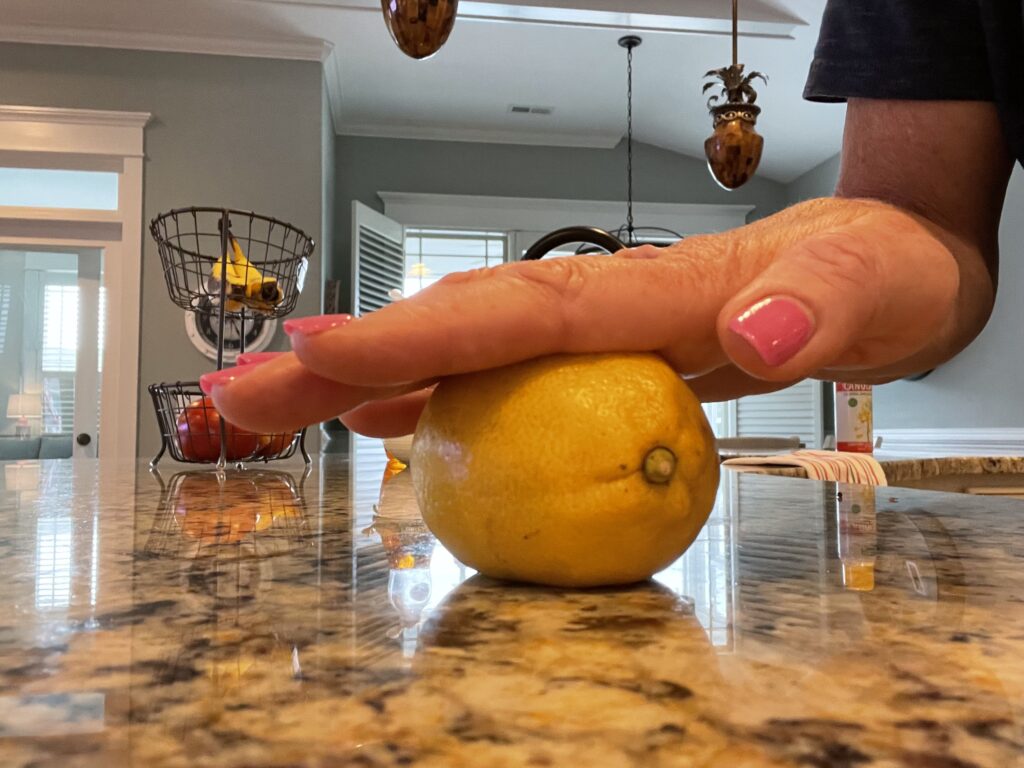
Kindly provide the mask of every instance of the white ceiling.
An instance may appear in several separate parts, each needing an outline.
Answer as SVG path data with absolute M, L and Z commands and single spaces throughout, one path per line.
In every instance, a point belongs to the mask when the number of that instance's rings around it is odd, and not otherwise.
M 730 63 L 730 0 L 528 0 L 514 4 L 461 1 L 456 26 L 446 47 L 426 62 L 409 59 L 392 44 L 381 17 L 379 0 L 92 0 L 75 4 L 60 0 L 4 0 L 0 39 L 325 60 L 337 132 L 344 134 L 603 147 L 615 146 L 625 133 L 625 52 L 616 42 L 626 31 L 639 31 L 645 42 L 635 53 L 634 133 L 635 139 L 699 158 L 711 125 L 701 92 L 703 71 Z M 740 61 L 769 75 L 769 85 L 759 88 L 763 110 L 758 126 L 767 141 L 760 174 L 786 183 L 836 153 L 840 148 L 844 107 L 804 103 L 800 96 L 813 52 L 823 3 L 819 0 L 741 0 Z M 512 103 L 554 108 L 552 115 L 515 115 L 508 112 Z

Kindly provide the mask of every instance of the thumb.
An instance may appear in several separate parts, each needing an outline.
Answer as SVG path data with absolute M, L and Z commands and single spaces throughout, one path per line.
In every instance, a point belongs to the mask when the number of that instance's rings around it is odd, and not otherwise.
M 820 232 L 779 250 L 765 270 L 726 303 L 718 317 L 717 329 L 722 348 L 735 364 L 757 378 L 780 382 L 798 380 L 826 368 L 872 369 L 902 361 L 931 343 L 954 309 L 959 279 L 958 266 L 950 251 L 913 218 L 894 209 L 880 207 L 850 223 Z

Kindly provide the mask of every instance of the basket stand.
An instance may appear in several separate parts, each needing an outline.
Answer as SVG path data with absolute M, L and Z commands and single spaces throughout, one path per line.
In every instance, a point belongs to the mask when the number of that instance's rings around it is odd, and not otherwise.
M 218 335 L 216 355 L 216 370 L 225 369 L 225 329 L 229 303 L 234 298 L 228 294 L 230 269 L 237 266 L 231 260 L 232 249 L 238 254 L 239 247 L 231 231 L 231 213 L 247 219 L 249 254 L 263 245 L 267 265 L 282 271 L 269 281 L 253 267 L 261 293 L 270 285 L 280 298 L 267 313 L 278 318 L 292 311 L 304 277 L 305 267 L 315 243 L 300 230 L 287 223 L 253 213 L 229 209 L 188 208 L 174 210 L 159 216 L 151 222 L 150 231 L 159 248 L 171 300 L 188 311 L 199 312 L 197 299 L 210 294 L 202 292 L 204 271 L 219 266 L 217 319 Z M 154 469 L 167 452 L 180 462 L 211 464 L 212 457 L 199 459 L 185 457 L 179 441 L 177 420 L 190 406 L 184 396 L 203 396 L 197 382 L 177 382 L 173 384 L 154 384 L 149 387 L 161 430 L 161 448 L 149 464 Z M 224 418 L 219 418 L 219 453 L 215 468 L 223 471 L 230 462 L 242 470 L 245 461 L 267 461 L 289 458 L 298 450 L 307 468 L 312 463 L 305 446 L 306 428 L 301 429 L 284 449 L 273 455 L 261 456 L 258 451 L 243 458 L 229 457 L 229 428 Z M 212 249 L 214 240 L 212 231 L 203 232 L 201 222 L 211 222 L 216 214 L 219 246 L 216 259 L 202 254 L 203 244 Z M 239 338 L 238 355 L 245 352 L 246 305 L 242 304 L 229 313 L 238 316 Z M 253 235 L 255 222 L 267 228 L 265 236 Z M 193 229 L 182 231 L 180 219 L 193 222 Z M 243 258 L 246 279 L 252 265 Z M 280 259 L 270 260 L 271 249 Z

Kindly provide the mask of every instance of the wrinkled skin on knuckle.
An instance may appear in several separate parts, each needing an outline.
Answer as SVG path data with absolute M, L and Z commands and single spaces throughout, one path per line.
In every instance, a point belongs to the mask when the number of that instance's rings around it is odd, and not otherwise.
M 513 276 L 528 290 L 540 293 L 545 301 L 556 302 L 570 301 L 579 296 L 584 289 L 587 279 L 587 275 L 591 270 L 591 260 L 604 257 L 592 256 L 577 256 L 560 258 L 543 261 L 520 262 Z
M 880 270 L 878 250 L 875 243 L 870 242 L 859 233 L 848 229 L 838 229 L 829 232 L 825 232 L 807 240 L 801 247 L 801 266 L 822 283 L 839 293 L 849 294 L 852 300 L 859 293 L 879 285 Z

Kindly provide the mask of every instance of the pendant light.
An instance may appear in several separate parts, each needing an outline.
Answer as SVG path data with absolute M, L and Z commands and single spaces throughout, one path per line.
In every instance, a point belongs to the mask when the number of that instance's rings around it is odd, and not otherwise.
M 399 48 L 410 57 L 417 59 L 425 59 L 436 53 L 446 42 L 453 28 L 457 12 L 458 0 L 381 0 L 382 10 L 387 27 L 393 39 Z
M 634 221 L 633 158 L 633 64 L 634 50 L 642 44 L 642 38 L 636 35 L 628 35 L 618 39 L 618 45 L 627 50 L 627 131 L 626 135 L 627 153 L 627 173 L 626 177 L 627 207 L 626 222 L 611 233 L 625 245 L 631 247 L 643 244 L 646 238 L 664 241 L 668 239 L 681 240 L 683 236 L 676 231 L 665 228 L 648 226 L 637 228 Z M 583 245 L 576 251 L 580 254 L 600 251 L 590 245 Z
M 767 76 L 755 70 L 744 76 L 744 64 L 738 62 L 738 0 L 732 0 L 732 66 L 708 71 L 704 77 L 714 79 L 704 85 L 703 93 L 717 87 L 721 90 L 709 98 L 708 107 L 713 119 L 714 132 L 705 142 L 705 152 L 711 174 L 724 189 L 732 190 L 741 186 L 754 176 L 762 155 L 764 140 L 756 131 L 757 118 L 761 110 L 755 104 L 757 93 L 751 83 L 757 78 L 767 83 Z

